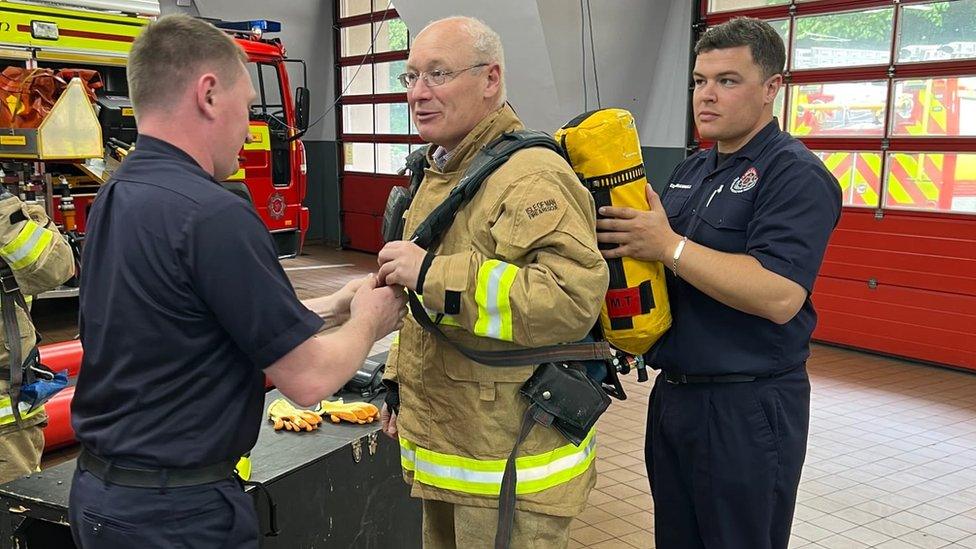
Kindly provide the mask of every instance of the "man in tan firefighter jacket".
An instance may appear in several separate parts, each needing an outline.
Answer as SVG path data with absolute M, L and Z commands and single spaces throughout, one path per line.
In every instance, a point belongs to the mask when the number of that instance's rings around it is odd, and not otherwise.
M 608 283 L 608 270 L 597 249 L 593 200 L 566 162 L 554 151 L 532 148 L 517 152 L 485 181 L 478 193 L 460 211 L 436 249 L 424 250 L 405 240 L 389 242 L 379 254 L 379 279 L 415 290 L 447 336 L 466 347 L 487 351 L 573 342 L 583 338 L 597 318 Z M 490 547 L 498 524 L 498 498 L 505 462 L 515 443 L 527 402 L 518 392 L 535 367 L 491 367 L 473 362 L 427 332 L 409 314 L 388 359 L 386 378 L 399 384 L 399 416 L 384 407 L 384 432 L 400 438 L 402 471 L 414 497 L 423 498 L 423 537 L 425 547 Z M 415 38 L 401 83 L 407 88 L 408 103 L 420 136 L 430 143 L 427 173 L 406 215 L 404 235 L 409 235 L 453 189 L 480 148 L 503 133 L 524 127 L 505 101 L 502 48 L 498 35 L 477 19 L 454 17 L 431 23 Z M 521 446 L 517 463 L 517 503 L 511 547 L 567 547 L 571 519 L 582 511 L 595 479 L 595 443 L 592 431 L 578 448 L 552 428 L 536 427 Z
M 28 306 L 33 296 L 58 286 L 74 275 L 74 261 L 71 249 L 41 206 L 27 204 L 4 190 L 0 198 L 0 257 L 11 269 L 16 283 Z M 0 350 L 0 461 L 0 483 L 5 483 L 36 471 L 39 465 L 44 444 L 44 439 L 41 427 L 47 420 L 43 407 L 28 411 L 22 404 L 19 426 L 14 416 L 10 393 L 10 343 L 6 337 L 7 330 L 0 330 L 4 343 Z M 11 299 L 3 302 L 15 306 L 21 358 L 27 360 L 37 341 L 37 335 L 28 313 Z M 4 281 L 3 291 L 12 290 L 8 281 Z

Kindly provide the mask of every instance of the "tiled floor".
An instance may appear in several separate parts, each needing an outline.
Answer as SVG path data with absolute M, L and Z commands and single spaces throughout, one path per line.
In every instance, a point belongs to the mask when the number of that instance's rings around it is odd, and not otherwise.
M 920 365 L 816 344 L 808 365 L 812 387 L 811 432 L 790 547 L 798 548 L 976 548 L 976 375 Z M 571 547 L 610 548 L 653 547 L 652 507 L 643 464 L 643 433 L 649 387 L 629 377 L 625 385 L 631 399 L 613 403 L 599 426 L 598 467 L 601 474 L 587 510 L 574 524 Z
M 841 549 L 870 547 L 897 549 L 954 547 L 976 549 L 976 373 L 964 373 L 815 344 L 808 366 L 813 390 L 809 447 L 798 499 L 791 547 Z M 649 548 L 653 546 L 653 509 L 643 464 L 643 434 L 650 383 L 638 384 L 631 375 L 624 382 L 630 398 L 623 402 L 615 401 L 600 422 L 597 465 L 600 475 L 588 508 L 573 524 L 571 548 Z M 332 292 L 347 280 L 376 267 L 374 256 L 309 246 L 307 256 L 282 262 L 302 299 Z M 52 312 L 37 319 L 50 342 L 73 337 L 72 315 L 48 306 Z M 374 351 L 385 350 L 389 340 L 378 343 Z

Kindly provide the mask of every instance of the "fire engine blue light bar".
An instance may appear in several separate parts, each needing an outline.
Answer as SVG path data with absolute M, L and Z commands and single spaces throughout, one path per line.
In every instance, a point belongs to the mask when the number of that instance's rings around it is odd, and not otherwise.
M 230 30 L 243 31 L 248 32 L 255 28 L 259 29 L 263 32 L 273 33 L 280 32 L 281 28 L 280 22 L 268 20 L 251 20 L 249 21 L 220 21 L 213 24 L 219 28 Z

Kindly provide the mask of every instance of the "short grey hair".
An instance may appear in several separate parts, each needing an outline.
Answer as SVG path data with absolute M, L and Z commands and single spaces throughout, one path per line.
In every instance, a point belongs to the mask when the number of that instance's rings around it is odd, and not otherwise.
M 500 71 L 500 90 L 498 107 L 504 105 L 507 99 L 507 95 L 505 83 L 505 66 L 504 51 L 501 39 L 497 32 L 480 19 L 468 16 L 459 16 L 455 15 L 432 21 L 425 26 L 418 36 L 434 25 L 446 22 L 457 22 L 469 37 L 471 45 L 476 57 L 473 63 L 495 63 L 499 65 Z

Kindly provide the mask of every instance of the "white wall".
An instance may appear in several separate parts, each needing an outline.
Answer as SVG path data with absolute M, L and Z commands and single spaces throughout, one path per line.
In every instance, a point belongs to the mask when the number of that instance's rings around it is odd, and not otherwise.
M 591 0 L 592 26 L 602 105 L 627 108 L 637 119 L 642 146 L 683 147 L 686 139 L 689 47 L 692 7 L 688 0 Z M 509 100 L 529 127 L 551 132 L 584 110 L 582 75 L 581 12 L 579 2 L 568 0 L 395 0 L 395 6 L 412 32 L 416 33 L 431 20 L 450 15 L 470 15 L 482 19 L 500 34 L 505 48 Z M 586 51 L 589 109 L 596 109 L 596 91 L 590 54 L 590 39 L 586 34 Z
M 637 120 L 642 145 L 654 147 L 684 147 L 686 138 L 688 66 L 692 3 L 687 0 L 590 0 L 594 41 L 602 104 L 629 109 Z M 582 75 L 581 12 L 578 0 L 394 0 L 394 4 L 413 34 L 431 20 L 450 15 L 470 15 L 481 18 L 501 34 L 506 53 L 509 100 L 529 127 L 551 132 L 584 110 Z M 176 0 L 161 0 L 162 12 L 182 11 L 226 19 L 269 18 L 283 22 L 282 38 L 290 57 L 304 59 L 308 65 L 309 88 L 312 94 L 311 119 L 317 119 L 334 101 L 332 0 L 292 0 L 270 3 L 259 0 L 192 0 L 190 8 L 176 8 Z M 334 110 L 309 132 L 307 140 L 336 140 Z M 596 94 L 588 33 L 586 37 L 586 61 L 588 109 L 596 108 Z
M 175 0 L 162 0 L 161 5 L 162 13 L 182 12 L 191 14 L 228 20 L 267 19 L 282 22 L 282 33 L 271 35 L 281 38 L 289 58 L 305 60 L 308 70 L 308 85 L 311 97 L 310 117 L 312 121 L 318 118 L 331 106 L 334 99 L 334 74 L 332 1 L 312 0 L 291 0 L 275 2 L 256 0 L 192 0 L 189 7 L 178 7 Z M 334 141 L 336 137 L 334 110 L 306 134 L 305 141 Z M 293 88 L 301 84 L 300 66 L 289 64 L 288 68 Z

